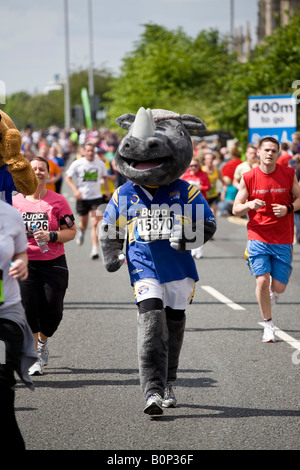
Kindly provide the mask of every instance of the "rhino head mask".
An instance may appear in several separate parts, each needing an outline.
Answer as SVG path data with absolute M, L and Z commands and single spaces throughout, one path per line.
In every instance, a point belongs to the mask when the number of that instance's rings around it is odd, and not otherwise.
M 198 118 L 191 115 L 180 115 L 171 111 L 156 109 L 148 109 L 140 108 L 136 115 L 128 113 L 121 116 L 116 119 L 117 124 L 128 132 L 121 142 L 116 152 L 115 157 L 117 168 L 124 177 L 139 185 L 160 186 L 169 184 L 177 179 L 186 171 L 193 156 L 192 142 L 188 130 L 204 130 L 207 126 Z

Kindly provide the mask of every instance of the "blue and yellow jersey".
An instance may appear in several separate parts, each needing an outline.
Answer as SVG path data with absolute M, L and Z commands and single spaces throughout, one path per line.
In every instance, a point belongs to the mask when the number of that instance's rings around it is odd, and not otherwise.
M 179 252 L 171 247 L 168 239 L 174 224 L 195 222 L 197 218 L 214 221 L 213 213 L 199 190 L 194 186 L 183 180 L 179 179 L 170 184 L 158 187 L 154 197 L 141 187 L 129 181 L 115 191 L 107 207 L 103 221 L 110 225 L 115 225 L 127 229 L 126 253 L 129 272 L 132 285 L 136 280 L 148 277 L 152 277 L 158 279 L 160 283 L 170 282 L 188 277 L 198 281 L 196 266 L 190 251 Z

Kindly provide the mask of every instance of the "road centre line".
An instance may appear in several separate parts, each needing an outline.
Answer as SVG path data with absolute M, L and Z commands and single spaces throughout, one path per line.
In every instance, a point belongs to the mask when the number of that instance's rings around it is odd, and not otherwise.
M 243 307 L 235 303 L 231 300 L 212 287 L 210 286 L 201 286 L 201 288 L 209 293 L 218 300 L 234 310 L 246 310 Z

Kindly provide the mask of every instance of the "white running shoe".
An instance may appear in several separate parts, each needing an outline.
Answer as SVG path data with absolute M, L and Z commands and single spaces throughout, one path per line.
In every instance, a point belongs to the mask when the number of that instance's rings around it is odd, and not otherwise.
M 43 375 L 43 370 L 44 364 L 43 366 L 43 362 L 40 358 L 29 368 L 29 372 L 28 372 L 30 376 L 38 376 Z
M 167 383 L 164 393 L 163 401 L 162 402 L 162 406 L 166 408 L 175 408 L 177 403 L 177 401 L 174 393 L 173 388 L 171 383 Z
M 270 290 L 270 293 L 271 305 L 274 305 L 278 303 L 279 298 L 279 294 L 274 291 Z
M 264 331 L 262 339 L 262 342 L 267 343 L 274 343 L 276 342 L 275 335 L 275 330 L 273 326 L 265 325 L 264 327 Z
M 163 414 L 162 405 L 162 397 L 157 393 L 156 393 L 148 397 L 146 404 L 146 406 L 144 409 L 144 413 L 151 415 L 159 415 Z
M 271 288 L 272 282 L 272 278 L 270 275 L 270 282 L 269 289 L 270 293 L 271 305 L 274 305 L 278 303 L 279 298 L 279 294 L 274 291 Z
M 193 256 L 197 259 L 201 259 L 203 256 L 203 246 L 201 246 L 191 251 L 194 251 Z
M 90 256 L 90 257 L 92 260 L 99 259 L 98 247 L 97 246 L 93 246 L 92 249 Z
M 84 233 L 81 231 L 80 230 L 76 239 L 76 242 L 78 246 L 81 246 L 84 242 Z

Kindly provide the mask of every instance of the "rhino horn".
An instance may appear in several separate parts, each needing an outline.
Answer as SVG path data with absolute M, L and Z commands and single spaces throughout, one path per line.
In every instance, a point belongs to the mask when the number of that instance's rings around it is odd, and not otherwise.
M 132 132 L 132 136 L 139 139 L 143 139 L 154 136 L 155 125 L 151 110 L 148 108 L 146 111 L 145 108 L 141 107 L 138 111 L 133 125 Z

